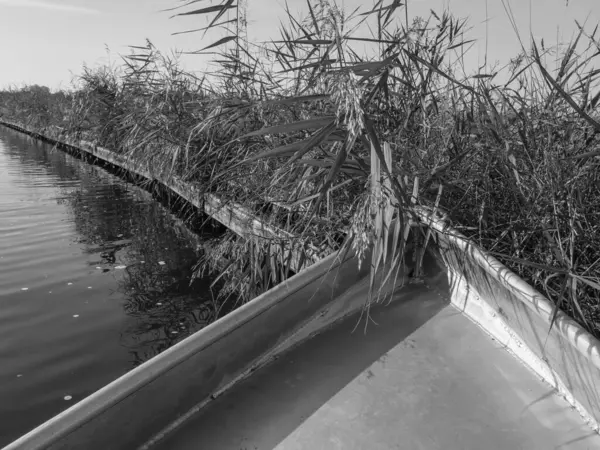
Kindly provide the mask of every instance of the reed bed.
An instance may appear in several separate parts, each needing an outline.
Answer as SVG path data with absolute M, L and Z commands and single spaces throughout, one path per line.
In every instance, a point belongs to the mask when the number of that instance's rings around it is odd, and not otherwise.
M 417 205 L 435 210 L 484 249 L 500 259 L 596 336 L 600 336 L 600 131 L 598 61 L 600 43 L 595 29 L 588 33 L 583 27 L 569 46 L 549 49 L 534 40 L 507 65 L 465 74 L 464 63 L 469 44 L 467 22 L 446 12 L 408 21 L 408 12 L 400 2 L 377 0 L 372 7 L 347 13 L 333 0 L 308 0 L 309 13 L 300 19 L 288 11 L 287 21 L 271 42 L 259 46 L 246 41 L 245 1 L 237 6 L 226 0 L 207 6 L 181 4 L 171 14 L 209 16 L 212 27 L 225 27 L 226 36 L 206 46 L 215 53 L 216 71 L 201 78 L 181 70 L 176 57 L 165 57 L 149 42 L 132 50 L 119 66 L 84 69 L 72 91 L 55 93 L 36 87 L 0 92 L 0 111 L 4 116 L 38 128 L 59 127 L 63 132 L 139 158 L 248 208 L 290 233 L 289 240 L 311 252 L 345 251 L 352 247 L 362 256 L 372 247 L 371 269 L 392 262 L 392 277 L 405 258 L 410 219 Z M 247 300 L 290 275 L 290 263 L 281 249 L 286 240 L 240 239 L 231 236 L 208 247 L 196 270 L 221 270 L 227 292 L 238 291 Z M 548 66 L 546 60 L 557 61 L 555 69 Z M 391 241 L 398 250 L 386 251 Z

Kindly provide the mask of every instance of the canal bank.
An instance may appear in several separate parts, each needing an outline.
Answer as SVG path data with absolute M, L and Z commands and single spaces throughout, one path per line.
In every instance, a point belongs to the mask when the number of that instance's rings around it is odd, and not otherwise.
M 45 130 L 41 133 L 21 125 L 4 120 L 0 120 L 0 124 L 52 144 L 65 151 L 82 158 L 90 163 L 108 165 L 136 181 L 146 184 L 153 184 L 168 193 L 177 197 L 201 211 L 242 237 L 256 236 L 275 241 L 287 241 L 292 237 L 289 233 L 261 220 L 254 214 L 242 206 L 233 202 L 225 202 L 217 195 L 209 193 L 203 193 L 199 187 L 184 181 L 179 177 L 164 168 L 157 170 L 152 161 L 133 160 L 125 156 L 95 145 L 87 141 L 75 141 L 63 138 L 58 130 L 54 129 Z M 284 248 L 282 259 L 286 260 L 291 253 L 291 269 L 295 272 L 319 260 L 327 254 L 310 247 L 307 248 L 295 242 L 290 248 Z

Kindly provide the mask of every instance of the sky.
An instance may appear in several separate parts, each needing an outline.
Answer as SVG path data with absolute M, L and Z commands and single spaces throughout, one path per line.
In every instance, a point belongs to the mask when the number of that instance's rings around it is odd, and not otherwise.
M 182 4 L 181 0 L 0 0 L 0 88 L 30 84 L 45 85 L 55 89 L 69 85 L 73 75 L 80 73 L 84 63 L 90 66 L 118 61 L 120 55 L 129 53 L 128 45 L 143 45 L 148 37 L 161 51 L 195 51 L 213 42 L 221 36 L 213 33 L 204 37 L 199 33 L 173 35 L 173 33 L 206 26 L 206 18 L 199 16 L 169 18 L 172 13 L 162 11 Z M 471 50 L 470 62 L 475 66 L 483 61 L 487 50 L 488 62 L 505 63 L 519 52 L 519 41 L 505 9 L 509 6 L 516 20 L 516 26 L 527 42 L 531 32 L 537 39 L 543 38 L 547 45 L 568 41 L 576 30 L 575 19 L 583 24 L 587 19 L 587 28 L 591 31 L 600 21 L 600 0 L 547 0 L 407 0 L 409 17 L 427 16 L 430 10 L 440 12 L 447 8 L 458 17 L 468 18 L 471 31 L 468 37 L 478 39 L 477 45 Z M 284 17 L 284 0 L 248 0 L 249 38 L 253 41 L 264 41 L 278 36 L 279 20 Z M 200 72 L 205 70 L 208 58 L 204 56 L 189 55 L 182 57 L 182 65 L 189 70 Z M 336 0 L 348 10 L 358 7 L 367 8 L 372 0 Z M 306 12 L 306 0 L 287 0 L 292 12 Z M 204 0 L 198 7 L 210 5 L 210 0 Z

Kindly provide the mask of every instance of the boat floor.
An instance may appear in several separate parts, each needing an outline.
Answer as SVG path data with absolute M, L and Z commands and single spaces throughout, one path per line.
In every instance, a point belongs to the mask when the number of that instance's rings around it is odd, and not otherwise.
M 434 291 L 419 285 L 391 304 L 371 311 L 372 320 L 364 334 L 364 322 L 354 331 L 358 317 L 351 318 L 294 348 L 211 402 L 152 448 L 178 450 L 204 449 L 211 450 L 355 449 L 502 450 L 600 449 L 600 437 L 587 426 L 577 412 L 547 384 L 538 378 L 519 361 Z

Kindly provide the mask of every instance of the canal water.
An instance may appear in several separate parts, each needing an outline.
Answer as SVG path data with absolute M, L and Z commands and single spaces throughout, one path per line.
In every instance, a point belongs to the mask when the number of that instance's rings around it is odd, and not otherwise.
M 188 231 L 183 224 L 149 194 L 96 166 L 92 166 L 36 140 L 0 126 L 0 448 L 6 444 L 214 320 L 218 309 L 210 292 L 210 278 L 189 282 L 202 245 L 202 239 Z

